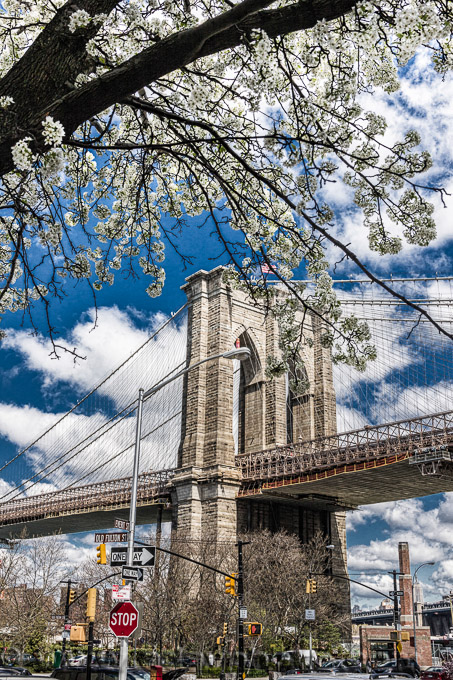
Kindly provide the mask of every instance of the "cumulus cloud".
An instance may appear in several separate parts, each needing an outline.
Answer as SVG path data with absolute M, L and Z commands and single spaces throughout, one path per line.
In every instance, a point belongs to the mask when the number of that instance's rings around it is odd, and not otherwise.
M 350 572 L 356 574 L 355 579 L 369 585 L 386 583 L 386 572 L 398 567 L 398 542 L 408 542 L 413 571 L 418 565 L 428 561 L 437 563 L 431 575 L 426 568 L 418 573 L 418 577 L 423 586 L 425 596 L 428 601 L 437 601 L 452 588 L 453 574 L 453 494 L 442 494 L 438 503 L 428 510 L 423 499 L 411 499 L 362 507 L 348 514 L 348 530 L 350 538 L 360 531 L 362 536 L 368 528 L 370 536 L 376 534 L 380 537 L 350 546 L 348 550 L 348 564 Z M 375 607 L 379 602 L 379 595 L 375 596 L 358 587 L 351 588 L 355 598 L 362 603 L 372 603 Z M 374 586 L 384 592 L 390 588 Z
M 437 237 L 432 243 L 433 248 L 442 247 L 452 239 L 452 219 L 451 215 L 453 180 L 446 178 L 445 168 L 452 167 L 453 155 L 451 145 L 444 143 L 453 136 L 453 114 L 450 103 L 453 97 L 453 77 L 451 73 L 443 77 L 435 73 L 430 62 L 430 50 L 420 49 L 410 67 L 401 74 L 401 87 L 397 94 L 388 95 L 378 89 L 371 95 L 364 95 L 360 101 L 365 110 L 384 116 L 388 124 L 387 130 L 381 141 L 389 147 L 402 139 L 408 130 L 415 129 L 421 134 L 421 148 L 430 151 L 434 166 L 417 180 L 422 184 L 432 183 L 443 186 L 447 192 L 445 207 L 439 195 L 433 193 L 429 197 L 435 208 L 434 216 L 437 226 Z M 369 248 L 368 231 L 363 226 L 361 212 L 351 208 L 351 190 L 340 184 L 329 183 L 324 190 L 324 198 L 337 209 L 338 232 L 344 243 L 350 243 L 353 250 L 361 259 L 384 271 L 391 271 L 395 264 L 395 256 L 387 255 L 382 256 Z M 424 273 L 426 265 L 426 249 L 404 242 L 403 248 L 398 257 L 398 263 L 411 263 L 413 270 L 417 267 Z M 389 221 L 388 226 L 394 235 L 401 235 L 395 225 Z M 350 265 L 346 262 L 339 265 L 339 269 L 348 269 Z M 331 255 L 336 252 L 332 246 Z
M 68 383 L 80 391 L 87 391 L 100 381 L 114 368 L 119 365 L 149 338 L 149 332 L 157 322 L 162 322 L 162 314 L 152 319 L 151 329 L 141 330 L 135 326 L 130 314 L 115 307 L 99 307 L 97 321 L 95 326 L 96 313 L 94 309 L 88 310 L 81 321 L 74 326 L 61 341 L 66 345 L 76 347 L 79 354 L 86 356 L 86 359 L 75 362 L 71 355 L 63 353 L 57 362 L 50 357 L 52 349 L 50 341 L 42 335 L 31 335 L 25 331 L 9 329 L 3 344 L 5 348 L 13 349 L 20 353 L 27 369 L 41 373 L 44 388 L 49 388 L 60 382 Z
M 148 389 L 177 370 L 185 362 L 186 328 L 184 322 L 167 324 L 163 330 L 153 337 L 152 332 L 161 326 L 167 319 L 160 313 L 152 317 L 145 332 L 134 326 L 132 310 L 129 314 L 114 308 L 99 311 L 99 328 L 93 333 L 93 310 L 67 334 L 67 340 L 86 353 L 87 361 L 76 364 L 65 356 L 59 361 L 50 361 L 48 341 L 41 337 L 31 337 L 22 332 L 9 331 L 8 346 L 22 355 L 28 369 L 42 374 L 44 388 L 58 389 L 61 384 L 69 385 L 77 395 L 102 381 L 100 387 L 75 410 L 67 414 L 44 412 L 36 407 L 0 402 L 0 435 L 22 449 L 28 446 L 27 454 L 19 458 L 11 478 L 22 480 L 33 477 L 30 494 L 64 487 L 77 481 L 88 483 L 130 475 L 136 423 L 135 407 L 139 386 Z M 182 388 L 182 379 L 178 379 L 145 401 L 143 412 L 141 470 L 158 470 L 175 466 L 181 430 L 180 416 Z M 119 370 L 114 370 L 131 356 Z M 33 476 L 40 470 L 44 475 Z M 103 378 L 113 372 L 109 379 Z

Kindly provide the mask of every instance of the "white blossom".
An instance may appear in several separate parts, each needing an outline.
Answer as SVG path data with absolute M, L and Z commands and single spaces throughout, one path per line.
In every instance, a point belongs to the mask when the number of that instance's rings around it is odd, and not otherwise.
M 51 116 L 47 116 L 42 123 L 43 129 L 43 136 L 47 145 L 52 146 L 61 144 L 63 138 L 65 133 L 62 124 L 58 121 L 54 121 Z
M 0 109 L 5 109 L 12 105 L 14 103 L 14 99 L 10 96 L 0 96 Z
M 26 137 L 17 142 L 12 148 L 12 155 L 14 164 L 19 170 L 26 171 L 31 170 L 36 157 L 33 153 L 28 144 L 31 140 L 31 137 Z
M 88 12 L 84 10 L 77 10 L 71 14 L 69 20 L 69 30 L 73 33 L 79 29 L 84 28 L 88 26 L 92 19 Z

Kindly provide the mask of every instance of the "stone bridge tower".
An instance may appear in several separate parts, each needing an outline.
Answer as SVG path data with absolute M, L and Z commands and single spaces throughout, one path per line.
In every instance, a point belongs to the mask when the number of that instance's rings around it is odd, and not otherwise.
M 310 388 L 306 394 L 291 394 L 286 376 L 268 382 L 265 377 L 266 356 L 278 353 L 278 325 L 274 318 L 255 306 L 243 292 L 234 291 L 222 281 L 223 268 L 219 267 L 209 272 L 201 271 L 189 277 L 183 287 L 187 295 L 189 306 L 187 360 L 191 364 L 210 356 L 233 349 L 237 340 L 252 351 L 251 359 L 241 363 L 222 358 L 205 363 L 187 374 L 184 387 L 182 435 L 177 471 L 173 480 L 175 492 L 173 530 L 187 538 L 200 539 L 206 536 L 231 539 L 237 532 L 265 528 L 272 530 L 283 528 L 298 535 L 304 543 L 320 528 L 340 550 L 336 550 L 334 558 L 343 572 L 345 563 L 345 536 L 344 513 L 318 497 L 294 497 L 289 501 L 276 497 L 238 498 L 241 482 L 240 471 L 235 464 L 236 453 L 249 453 L 336 432 L 335 395 L 333 385 L 330 351 L 320 344 L 321 324 L 310 317 L 307 323 L 314 344 L 303 349 Z M 233 421 L 236 422 L 236 436 L 233 435 Z

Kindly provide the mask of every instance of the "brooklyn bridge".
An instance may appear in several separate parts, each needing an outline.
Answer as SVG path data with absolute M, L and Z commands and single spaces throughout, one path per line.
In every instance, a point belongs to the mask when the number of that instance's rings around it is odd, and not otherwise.
M 267 355 L 279 352 L 279 327 L 276 319 L 251 303 L 245 292 L 232 291 L 223 281 L 221 268 L 192 275 L 186 282 L 187 305 L 162 325 L 138 351 L 78 402 L 73 409 L 1 468 L 6 490 L 0 501 L 0 538 L 11 538 L 27 531 L 28 536 L 75 532 L 112 527 L 114 517 L 128 516 L 138 388 L 157 385 L 156 393 L 145 402 L 143 426 L 143 453 L 137 500 L 137 523 L 172 521 L 172 531 L 194 538 L 208 531 L 219 537 L 234 536 L 240 530 L 287 528 L 306 542 L 318 528 L 343 547 L 335 558 L 337 570 L 345 570 L 345 511 L 363 505 L 433 494 L 453 490 L 453 410 L 447 409 L 451 402 L 451 346 L 404 308 L 391 307 L 392 301 L 350 294 L 343 303 L 369 322 L 379 349 L 376 367 L 361 375 L 352 368 L 332 365 L 331 350 L 322 344 L 322 323 L 314 315 L 305 320 L 305 334 L 310 339 L 301 348 L 309 388 L 294 394 L 287 376 L 269 380 L 265 371 Z M 234 345 L 248 348 L 251 356 L 245 361 L 231 361 L 225 354 Z M 451 299 L 424 300 L 443 315 Z M 372 370 L 380 371 L 378 391 Z

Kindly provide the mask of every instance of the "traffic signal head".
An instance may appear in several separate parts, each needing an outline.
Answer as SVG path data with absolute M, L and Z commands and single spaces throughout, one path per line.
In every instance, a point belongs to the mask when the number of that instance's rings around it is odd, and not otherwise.
M 248 624 L 248 635 L 251 636 L 258 636 L 262 634 L 262 624 L 257 622 L 253 622 Z
M 106 545 L 105 544 L 101 544 L 96 547 L 97 552 L 97 563 L 105 565 L 107 563 L 106 556 Z
M 75 600 L 76 596 L 76 591 L 71 589 L 69 591 L 68 604 L 70 604 Z
M 86 615 L 90 620 L 94 621 L 96 612 L 96 600 L 97 592 L 95 588 L 90 588 L 87 592 Z
M 234 596 L 236 596 L 236 580 L 235 582 L 236 573 L 232 573 L 230 577 L 225 576 L 225 593 Z
M 228 624 L 229 623 L 225 622 L 223 624 L 223 636 L 225 636 L 228 632 Z
M 314 579 L 307 579 L 306 584 L 306 592 L 307 594 L 312 593 L 316 593 L 317 591 L 317 581 Z

